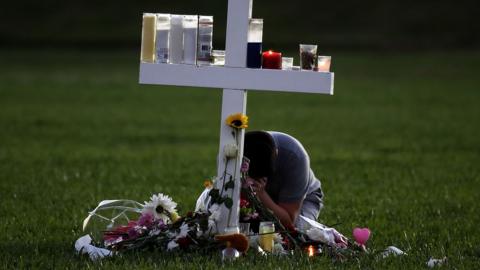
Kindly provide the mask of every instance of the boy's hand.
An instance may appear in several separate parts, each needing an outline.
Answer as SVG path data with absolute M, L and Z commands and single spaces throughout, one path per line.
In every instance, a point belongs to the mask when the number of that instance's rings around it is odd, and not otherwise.
M 251 182 L 253 182 L 252 185 L 253 190 L 254 190 L 259 198 L 260 198 L 266 194 L 265 188 L 268 180 L 267 179 L 266 177 L 261 177 L 263 178 L 256 179 Z M 248 178 L 247 181 L 249 180 Z

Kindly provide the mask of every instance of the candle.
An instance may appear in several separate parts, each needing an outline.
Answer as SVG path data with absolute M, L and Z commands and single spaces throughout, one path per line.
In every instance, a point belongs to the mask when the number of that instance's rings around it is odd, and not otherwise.
M 183 41 L 184 45 L 183 50 L 183 64 L 196 64 L 197 40 L 198 20 L 198 16 L 190 15 L 186 15 L 183 19 Z
M 199 16 L 198 31 L 197 57 L 197 64 L 202 65 L 207 65 L 211 63 L 212 44 L 213 30 L 213 16 Z
M 173 64 L 178 64 L 182 62 L 183 58 L 183 15 L 171 15 L 171 26 L 169 38 L 169 58 L 170 56 L 169 62 Z
M 302 70 L 314 70 L 316 64 L 317 50 L 317 45 L 301 44 L 300 45 L 300 66 Z
M 317 71 L 322 72 L 329 72 L 330 70 L 331 60 L 331 56 L 318 56 L 318 60 Z
M 169 42 L 170 22 L 170 14 L 157 14 L 156 37 L 156 63 L 168 63 L 168 58 L 169 60 L 168 53 L 169 48 L 168 44 Z
M 248 68 L 261 68 L 262 50 L 262 45 L 263 23 L 263 19 L 250 19 L 249 24 L 247 50 L 247 64 L 246 62 Z
M 293 68 L 293 60 L 295 60 L 291 57 L 282 57 L 282 69 L 285 70 L 292 70 Z
M 225 64 L 225 51 L 223 50 L 212 50 L 212 65 L 220 66 L 224 66 Z
M 143 16 L 142 40 L 141 49 L 141 62 L 153 63 L 155 60 L 155 48 L 156 26 L 156 15 L 151 13 L 144 13 Z
M 308 247 L 308 255 L 309 257 L 313 257 L 315 253 L 314 247 L 311 245 Z
M 274 237 L 275 227 L 273 222 L 261 222 L 259 226 L 259 231 L 260 235 L 259 242 L 263 250 L 270 252 L 272 252 L 274 243 Z
M 271 50 L 267 51 L 262 53 L 262 68 L 267 69 L 281 69 L 282 67 L 282 54 L 278 52 L 275 52 Z

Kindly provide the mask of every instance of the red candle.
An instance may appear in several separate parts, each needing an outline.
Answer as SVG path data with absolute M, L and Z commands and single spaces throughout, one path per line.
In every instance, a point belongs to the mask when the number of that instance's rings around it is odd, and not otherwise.
M 271 50 L 262 53 L 262 68 L 267 69 L 282 69 L 282 54 L 279 52 L 275 52 Z

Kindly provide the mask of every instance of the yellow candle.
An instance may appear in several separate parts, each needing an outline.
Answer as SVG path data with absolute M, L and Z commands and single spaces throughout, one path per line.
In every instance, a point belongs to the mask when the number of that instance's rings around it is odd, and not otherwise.
M 155 49 L 156 27 L 156 15 L 151 13 L 144 13 L 143 16 L 142 40 L 141 49 L 141 62 L 154 63 L 155 59 Z
M 263 250 L 270 252 L 272 252 L 274 243 L 274 236 L 275 228 L 273 222 L 261 222 L 260 224 L 259 231 L 260 235 L 259 242 Z

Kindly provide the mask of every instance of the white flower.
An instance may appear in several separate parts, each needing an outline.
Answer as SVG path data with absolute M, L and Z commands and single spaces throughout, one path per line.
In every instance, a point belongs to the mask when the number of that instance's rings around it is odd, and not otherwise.
M 224 155 L 228 158 L 233 158 L 237 157 L 238 151 L 238 146 L 235 144 L 226 144 L 224 147 Z
M 172 214 L 176 214 L 176 208 L 177 204 L 168 196 L 161 193 L 157 194 L 159 195 L 154 195 L 151 197 L 149 202 L 145 202 L 143 208 L 142 213 L 149 213 L 153 214 L 155 220 L 162 219 L 166 224 L 170 218 Z
M 316 228 L 313 227 L 306 231 L 307 236 L 311 239 L 315 241 L 319 241 L 326 244 L 330 244 L 335 243 L 334 236 L 332 232 L 326 229 Z
M 177 242 L 174 240 L 173 240 L 169 242 L 167 246 L 167 250 L 169 251 L 174 249 L 178 247 L 179 246 Z

